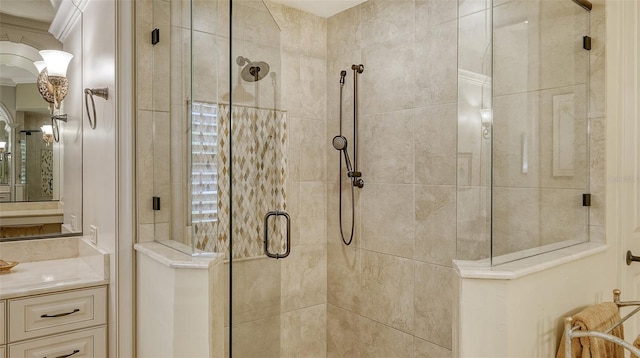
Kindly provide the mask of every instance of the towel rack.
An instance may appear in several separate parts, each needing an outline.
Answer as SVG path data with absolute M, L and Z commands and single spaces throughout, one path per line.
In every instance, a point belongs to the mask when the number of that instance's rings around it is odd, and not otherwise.
M 640 301 L 620 301 L 621 290 L 617 289 L 613 289 L 613 301 L 618 307 L 639 306 L 622 318 L 611 327 L 604 332 L 594 331 L 582 331 L 575 329 L 578 327 L 573 327 L 573 317 L 569 316 L 565 318 L 565 358 L 571 357 L 572 338 L 589 337 L 598 337 L 622 346 L 640 358 L 640 349 L 635 347 L 630 343 L 614 335 L 610 334 L 611 331 L 622 324 L 631 317 L 640 311 Z

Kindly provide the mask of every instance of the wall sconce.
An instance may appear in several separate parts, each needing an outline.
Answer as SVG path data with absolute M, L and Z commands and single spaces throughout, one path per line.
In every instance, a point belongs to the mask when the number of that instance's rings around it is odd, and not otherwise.
M 488 139 L 490 138 L 490 132 L 493 118 L 492 109 L 488 109 L 484 108 L 480 110 L 481 124 L 483 129 L 482 134 L 483 138 Z
M 3 141 L 0 141 L 0 161 L 2 161 L 4 157 L 4 154 L 6 150 L 6 145 L 7 143 Z
M 40 128 L 43 134 L 43 141 L 48 147 L 54 140 L 54 134 L 52 125 L 44 125 Z
M 38 89 L 43 99 L 49 103 L 52 124 L 49 126 L 51 138 L 57 142 L 59 141 L 59 132 L 58 121 L 62 121 L 67 122 L 67 115 L 60 113 L 61 104 L 68 92 L 68 81 L 66 77 L 66 72 L 73 55 L 64 51 L 52 50 L 42 50 L 39 54 L 43 57 L 44 61 L 36 61 L 34 64 L 39 72 L 37 83 Z M 47 145 L 52 143 L 45 139 Z M 44 139 L 46 134 L 42 134 Z

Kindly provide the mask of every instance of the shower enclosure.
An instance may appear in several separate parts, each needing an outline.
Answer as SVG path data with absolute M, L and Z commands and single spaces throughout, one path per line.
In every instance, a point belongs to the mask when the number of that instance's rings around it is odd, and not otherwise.
M 138 110 L 138 240 L 155 241 L 196 258 L 223 255 L 224 283 L 209 290 L 225 293 L 225 315 L 208 318 L 224 322 L 225 356 L 241 357 L 332 356 L 390 357 L 448 356 L 452 350 L 453 259 L 480 260 L 496 264 L 588 240 L 593 227 L 591 209 L 603 199 L 597 195 L 590 197 L 594 160 L 589 139 L 593 132 L 587 112 L 592 74 L 589 59 L 590 13 L 572 1 L 459 1 L 369 0 L 325 18 L 289 7 L 277 1 L 245 0 L 157 0 L 136 3 L 138 63 L 138 78 L 152 79 L 152 87 L 139 86 Z M 357 167 L 366 182 L 352 193 L 353 183 L 340 187 L 340 171 L 346 179 L 348 169 L 337 165 L 357 140 L 359 148 Z M 359 139 L 354 138 L 351 120 L 340 129 L 340 99 L 346 120 L 357 113 Z M 351 65 L 362 64 L 366 70 L 359 78 L 357 99 Z M 353 240 L 345 246 L 340 235 L 341 222 L 345 240 L 353 227 Z M 348 72 L 340 98 L 342 71 Z
M 240 357 L 261 356 L 279 356 L 279 346 L 268 342 L 280 341 L 281 294 L 280 289 L 283 262 L 295 254 L 291 240 L 291 231 L 296 219 L 287 214 L 288 180 L 287 153 L 289 140 L 288 115 L 281 105 L 281 31 L 263 1 L 171 1 L 155 0 L 153 4 L 153 25 L 159 39 L 153 46 L 154 83 L 152 100 L 156 110 L 148 132 L 153 134 L 153 186 L 151 190 L 155 240 L 192 256 L 224 255 L 227 285 L 215 289 L 226 290 L 225 320 L 226 354 Z M 265 344 L 255 345 L 256 340 L 263 340 Z
M 590 174 L 589 122 L 588 113 L 591 38 L 589 33 L 590 3 L 578 1 L 498 1 L 478 7 L 460 1 L 458 75 L 459 96 L 458 111 L 458 162 L 457 166 L 458 210 L 458 258 L 467 260 L 490 259 L 494 265 L 553 250 L 589 240 Z

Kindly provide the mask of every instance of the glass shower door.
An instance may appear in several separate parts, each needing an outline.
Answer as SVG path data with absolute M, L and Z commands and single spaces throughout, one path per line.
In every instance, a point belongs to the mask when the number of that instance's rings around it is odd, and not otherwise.
M 229 260 L 229 289 L 228 354 L 234 357 L 280 357 L 282 299 L 281 295 L 282 266 L 290 250 L 289 229 L 291 220 L 286 212 L 287 148 L 288 144 L 287 117 L 280 105 L 280 30 L 263 1 L 231 1 L 230 54 L 228 59 L 229 83 L 221 89 L 222 96 L 219 108 L 220 123 L 219 134 L 226 136 L 227 141 L 221 149 L 228 159 L 218 171 L 220 175 L 219 181 L 227 183 L 231 197 L 221 198 L 220 215 L 228 214 L 229 230 L 220 230 L 229 234 L 228 256 Z

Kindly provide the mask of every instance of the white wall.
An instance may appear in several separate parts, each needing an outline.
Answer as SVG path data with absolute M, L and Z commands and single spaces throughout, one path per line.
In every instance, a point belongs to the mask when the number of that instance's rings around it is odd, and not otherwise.
M 96 129 L 91 129 L 87 122 L 86 111 L 83 115 L 83 180 L 83 232 L 88 235 L 91 224 L 98 228 L 98 245 L 110 253 L 109 325 L 109 351 L 111 356 L 116 356 L 117 348 L 117 294 L 118 274 L 117 239 L 117 175 L 117 150 L 116 146 L 117 134 L 116 99 L 116 2 L 108 0 L 91 0 L 83 11 L 82 24 L 83 72 L 83 88 L 109 88 L 109 100 L 95 98 L 97 121 Z M 122 272 L 124 278 L 132 273 Z
M 613 297 L 612 292 L 617 286 L 616 282 L 615 247 L 609 247 L 606 251 L 601 253 L 512 280 L 468 279 L 458 279 L 460 294 L 457 340 L 458 357 L 554 357 L 563 331 L 563 317 L 574 314 L 586 306 L 600 302 L 611 301 Z
M 62 160 L 61 181 L 62 185 L 61 198 L 65 206 L 64 215 L 64 224 L 76 231 L 82 230 L 82 190 L 78 190 L 82 185 L 82 157 L 83 98 L 82 94 L 83 76 L 82 23 L 78 20 L 64 40 L 63 50 L 74 55 L 67 72 L 67 77 L 69 81 L 69 91 L 64 103 L 64 110 L 68 117 L 67 123 L 62 123 L 61 139 L 60 143 L 64 156 Z M 72 215 L 76 217 L 76 227 L 72 227 Z

